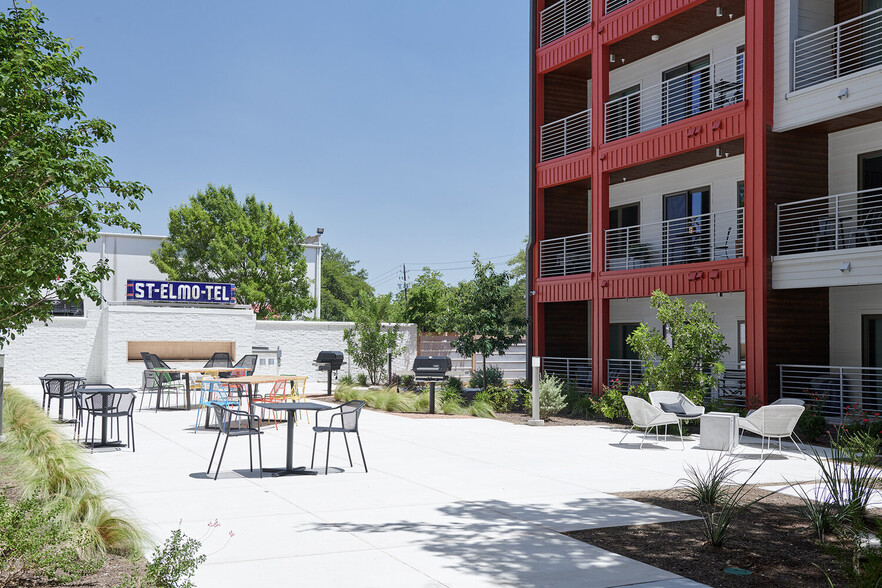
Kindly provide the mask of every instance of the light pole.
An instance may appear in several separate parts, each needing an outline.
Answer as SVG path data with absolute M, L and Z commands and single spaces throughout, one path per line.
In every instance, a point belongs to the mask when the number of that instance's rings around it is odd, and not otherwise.
M 4 387 L 4 376 L 5 358 L 5 354 L 0 354 L 0 442 L 3 442 L 5 440 L 5 436 L 3 434 L 3 409 Z

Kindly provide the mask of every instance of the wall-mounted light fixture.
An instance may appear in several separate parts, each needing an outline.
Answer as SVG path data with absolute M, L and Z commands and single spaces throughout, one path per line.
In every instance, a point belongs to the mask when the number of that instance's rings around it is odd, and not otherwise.
M 721 158 L 723 157 L 723 153 L 721 148 L 717 146 L 716 151 L 716 156 L 717 158 Z
M 722 7 L 718 6 L 716 8 L 716 15 L 717 17 L 721 17 L 723 16 L 723 12 Z
M 849 262 L 845 262 L 840 266 L 840 270 L 843 274 L 851 271 L 851 263 Z
M 842 100 L 848 97 L 849 93 L 849 92 L 848 88 L 844 88 L 839 91 L 838 96 L 837 94 L 838 99 Z
M 660 40 L 660 36 L 658 34 L 655 34 L 651 35 L 651 40 L 654 42 L 656 42 Z
M 616 62 L 616 58 L 614 54 L 612 53 L 609 54 L 609 59 L 610 63 L 614 63 Z

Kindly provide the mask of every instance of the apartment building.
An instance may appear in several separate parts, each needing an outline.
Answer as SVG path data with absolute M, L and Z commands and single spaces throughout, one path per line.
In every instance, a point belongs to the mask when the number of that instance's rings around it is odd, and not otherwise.
M 533 0 L 531 61 L 530 354 L 542 357 L 544 370 L 561 373 L 597 394 L 609 380 L 638 381 L 642 370 L 624 340 L 639 322 L 656 323 L 647 299 L 654 290 L 709 304 L 730 348 L 722 390 L 740 401 L 766 403 L 780 396 L 823 397 L 827 416 L 840 419 L 848 405 L 874 410 L 882 406 L 882 0 Z

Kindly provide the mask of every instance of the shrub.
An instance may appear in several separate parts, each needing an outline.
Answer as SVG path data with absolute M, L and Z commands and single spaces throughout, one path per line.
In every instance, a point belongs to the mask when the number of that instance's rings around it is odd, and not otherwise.
M 415 379 L 413 375 L 401 375 L 399 382 L 400 387 L 409 390 L 413 389 L 415 386 Z
M 143 577 L 129 577 L 123 586 L 128 587 L 189 588 L 195 585 L 190 581 L 199 565 L 205 561 L 206 556 L 199 553 L 201 542 L 186 535 L 179 529 L 175 529 L 165 543 L 155 549 L 151 561 L 147 564 Z
M 518 398 L 518 392 L 505 386 L 491 385 L 484 389 L 477 395 L 476 399 L 488 402 L 496 412 L 510 412 L 516 405 Z
M 597 409 L 607 418 L 614 420 L 627 417 L 628 413 L 627 408 L 624 402 L 621 387 L 621 383 L 617 378 L 611 386 L 604 385 L 602 394 L 596 402 Z
M 540 418 L 544 419 L 557 414 L 563 410 L 567 404 L 562 391 L 563 385 L 562 380 L 553 374 L 546 374 L 540 379 L 539 388 L 539 408 Z
M 485 369 L 487 370 L 480 369 L 471 372 L 469 383 L 469 386 L 473 388 L 485 388 L 494 385 L 500 386 L 504 384 L 503 375 L 502 370 L 495 366 L 490 365 Z
M 455 386 L 445 385 L 440 391 L 440 396 L 442 404 L 451 402 L 455 402 L 460 406 L 464 404 L 461 390 Z
M 463 387 L 461 379 L 454 376 L 449 376 L 444 387 L 454 389 L 457 391 L 461 392 Z
M 442 400 L 441 407 L 441 412 L 445 414 L 457 415 L 468 414 L 469 410 L 461 405 L 462 403 L 451 399 L 446 401 Z
M 495 418 L 495 413 L 494 413 L 491 405 L 487 402 L 476 398 L 472 403 L 468 405 L 468 411 L 473 416 L 485 418 Z
M 589 393 L 583 393 L 567 401 L 567 409 L 573 416 L 584 418 L 592 418 L 598 411 L 597 403 L 593 396 Z
M 359 373 L 356 377 L 356 381 L 358 385 L 359 386 L 363 387 L 367 387 L 368 386 L 368 382 L 367 375 L 363 373 Z
M 0 587 L 19 586 L 26 575 L 51 582 L 69 583 L 97 570 L 103 562 L 102 558 L 85 561 L 80 559 L 77 549 L 83 546 L 83 537 L 67 524 L 65 517 L 60 516 L 61 506 L 58 502 L 51 507 L 33 498 L 26 498 L 12 504 L 4 490 L 0 494 Z
M 339 384 L 341 385 L 345 385 L 350 386 L 354 385 L 354 381 L 351 375 L 347 374 L 342 376 L 339 379 Z
M 805 409 L 796 426 L 795 431 L 799 437 L 809 443 L 815 441 L 825 434 L 828 427 L 826 419 L 822 414 L 823 408 L 827 397 L 812 394 L 812 400 L 805 405 Z

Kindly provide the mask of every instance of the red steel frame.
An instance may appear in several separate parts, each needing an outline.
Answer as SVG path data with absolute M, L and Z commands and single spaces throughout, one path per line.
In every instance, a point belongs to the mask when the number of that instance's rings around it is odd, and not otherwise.
M 605 378 L 609 346 L 609 300 L 613 298 L 646 297 L 648 285 L 656 285 L 671 294 L 744 291 L 747 338 L 747 402 L 768 402 L 768 367 L 766 357 L 766 313 L 768 244 L 766 234 L 766 132 L 772 117 L 774 3 L 761 0 L 745 0 L 745 102 L 608 144 L 603 143 L 603 111 L 608 98 L 609 44 L 701 3 L 706 0 L 640 0 L 605 17 L 602 0 L 595 0 L 590 24 L 540 49 L 535 39 L 536 65 L 534 117 L 537 154 L 544 101 L 543 74 L 574 60 L 590 55 L 592 76 L 592 149 L 564 159 L 533 163 L 535 216 L 532 220 L 536 243 L 530 256 L 534 268 L 539 268 L 538 244 L 544 237 L 544 188 L 591 176 L 592 274 L 539 280 L 534 270 L 531 287 L 531 340 L 534 355 L 544 355 L 545 329 L 543 303 L 570 300 L 591 300 L 593 391 L 600 394 Z M 604 238 L 609 215 L 596 212 L 609 210 L 609 172 L 738 138 L 745 139 L 745 190 L 750 196 L 744 212 L 744 259 L 620 272 L 604 272 Z M 533 2 L 538 23 L 539 0 Z M 690 141 L 678 140 L 688 135 Z

